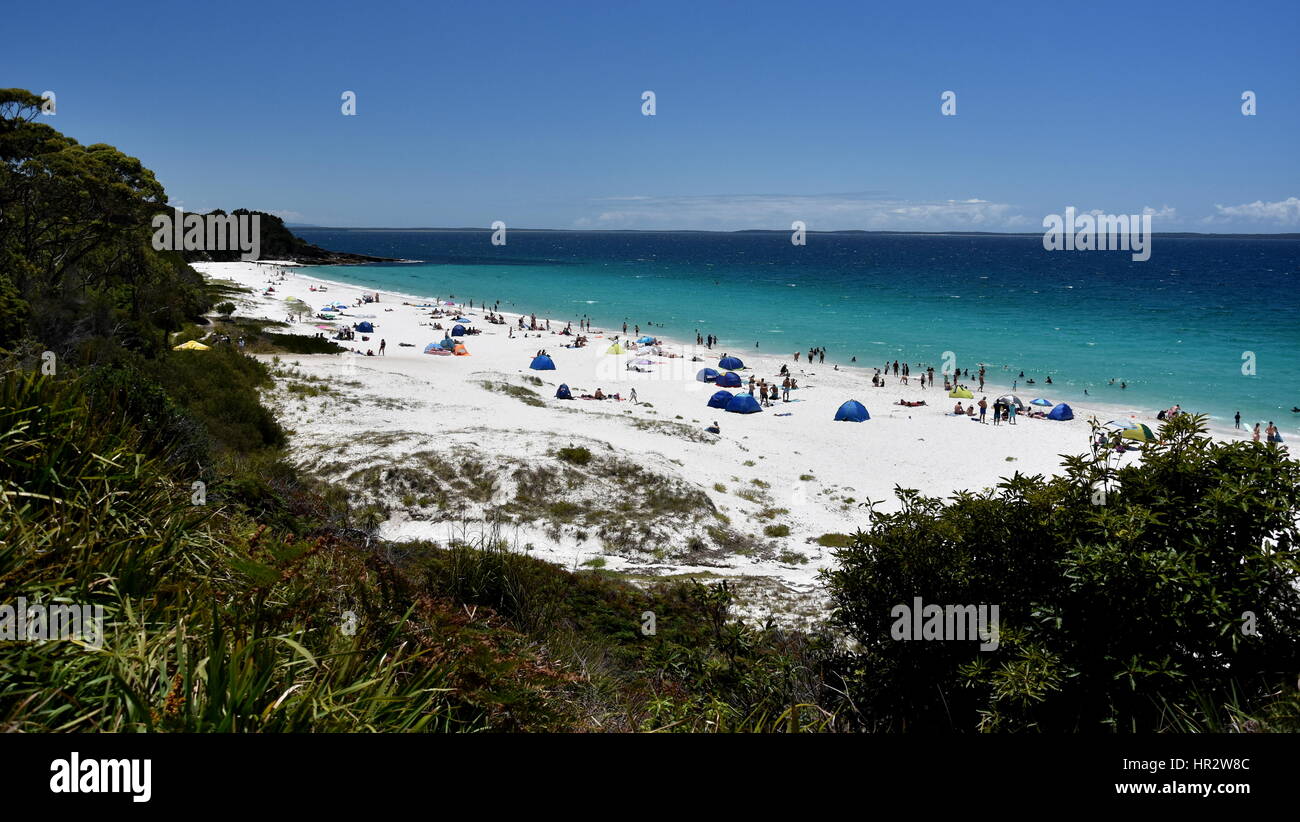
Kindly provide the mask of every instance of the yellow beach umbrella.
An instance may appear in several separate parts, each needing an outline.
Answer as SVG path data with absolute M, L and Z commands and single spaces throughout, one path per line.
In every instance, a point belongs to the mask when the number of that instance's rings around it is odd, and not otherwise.
M 626 352 L 626 350 L 620 343 L 616 342 L 607 349 L 607 353 L 612 354 L 621 354 Z
M 969 389 L 961 387 L 959 387 L 952 390 L 949 395 L 950 398 L 958 398 L 973 399 L 973 394 Z
M 210 346 L 205 345 L 195 340 L 191 340 L 173 347 L 173 350 L 210 350 Z
M 1123 429 L 1120 434 L 1121 438 L 1129 439 L 1140 442 L 1153 442 L 1157 439 L 1155 435 L 1147 425 L 1138 423 L 1134 427 Z

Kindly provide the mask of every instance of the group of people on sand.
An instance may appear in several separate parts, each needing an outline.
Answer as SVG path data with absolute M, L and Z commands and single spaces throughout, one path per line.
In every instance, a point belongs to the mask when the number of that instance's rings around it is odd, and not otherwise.
M 982 397 L 977 404 L 968 404 L 964 406 L 960 400 L 956 401 L 951 415 L 964 417 L 975 420 L 983 424 L 987 424 L 986 420 L 990 407 L 986 397 Z M 1011 425 L 1015 425 L 1017 416 L 1024 412 L 1013 402 L 1008 402 L 998 399 L 991 405 L 993 425 L 997 426 L 1004 422 Z M 925 401 L 915 402 L 909 402 L 901 399 L 895 404 L 911 407 L 919 405 L 925 405 Z
M 1277 446 L 1283 442 L 1280 432 L 1273 421 L 1269 421 L 1264 433 L 1267 443 L 1272 446 Z M 1261 423 L 1257 422 L 1254 426 L 1252 433 L 1252 442 L 1261 442 Z
M 532 331 L 550 331 L 550 322 L 548 317 L 540 324 L 535 314 L 531 314 L 527 326 L 525 324 L 525 319 L 523 315 L 518 318 L 517 325 L 518 329 Z

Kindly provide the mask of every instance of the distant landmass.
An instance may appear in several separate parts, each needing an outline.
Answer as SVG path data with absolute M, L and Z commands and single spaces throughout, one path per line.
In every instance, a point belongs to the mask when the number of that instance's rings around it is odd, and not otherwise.
M 237 208 L 231 215 L 252 215 L 261 217 L 260 257 L 264 259 L 289 261 L 306 264 L 326 265 L 333 264 L 358 264 L 394 261 L 388 258 L 327 250 L 306 241 L 292 233 L 280 217 L 269 213 Z M 232 262 L 240 259 L 240 250 L 220 251 L 183 251 L 186 262 L 212 261 L 217 262 Z M 207 214 L 224 215 L 228 212 L 217 209 Z

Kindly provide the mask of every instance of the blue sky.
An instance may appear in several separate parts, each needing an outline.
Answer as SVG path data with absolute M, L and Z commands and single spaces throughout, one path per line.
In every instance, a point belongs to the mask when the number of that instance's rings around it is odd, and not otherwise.
M 46 121 L 85 143 L 108 142 L 140 158 L 159 175 L 173 201 L 191 210 L 244 207 L 273 211 L 294 222 L 356 226 L 485 226 L 498 219 L 518 228 L 785 229 L 797 218 L 811 229 L 1041 230 L 1042 218 L 1070 207 L 1113 213 L 1154 212 L 1156 230 L 1300 232 L 1300 3 L 1246 3 L 722 3 L 696 2 L 479 3 L 27 3 L 7 10 L 0 83 L 57 94 L 57 113 Z M 957 116 L 942 116 L 940 94 L 956 92 Z M 357 94 L 357 116 L 340 113 L 345 89 Z M 1257 94 L 1257 116 L 1240 113 L 1245 89 Z M 656 115 L 640 113 L 645 89 L 656 92 Z

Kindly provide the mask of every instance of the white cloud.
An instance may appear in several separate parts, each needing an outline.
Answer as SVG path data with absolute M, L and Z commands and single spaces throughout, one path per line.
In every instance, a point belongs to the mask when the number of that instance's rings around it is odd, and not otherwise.
M 884 198 L 873 194 L 850 193 L 813 195 L 711 195 L 668 197 L 631 196 L 605 198 L 596 202 L 606 207 L 593 217 L 581 217 L 574 225 L 606 228 L 730 230 L 755 229 L 786 230 L 794 220 L 803 221 L 809 230 L 913 230 L 930 231 L 963 230 L 1000 231 L 1027 224 L 1025 217 L 1012 213 L 1013 206 L 975 198 L 960 200 L 916 201 Z
M 1284 200 L 1273 202 L 1265 202 L 1261 200 L 1236 206 L 1215 205 L 1217 214 L 1204 218 L 1203 223 L 1226 223 L 1247 220 L 1251 220 L 1276 223 L 1284 225 L 1300 224 L 1300 198 L 1292 196 Z

